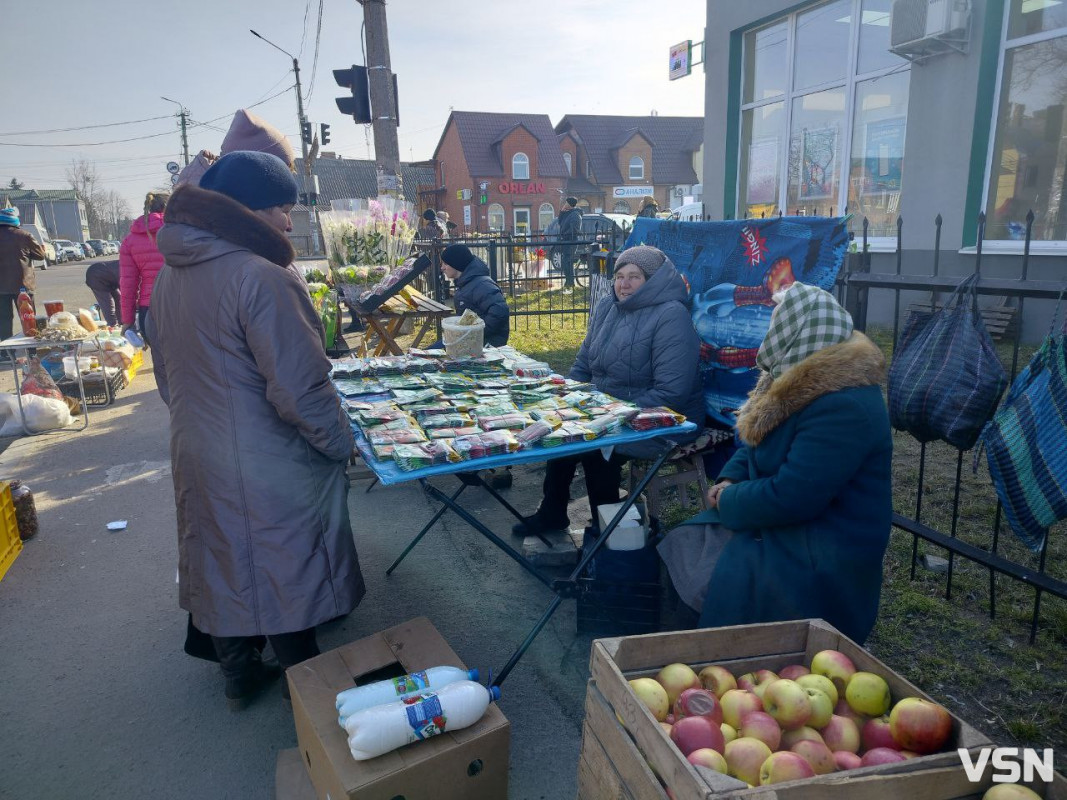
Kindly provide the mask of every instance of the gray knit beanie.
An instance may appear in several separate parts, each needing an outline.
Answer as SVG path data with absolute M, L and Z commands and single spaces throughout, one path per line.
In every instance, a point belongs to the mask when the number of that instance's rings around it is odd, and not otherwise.
M 627 265 L 636 265 L 644 274 L 646 279 L 651 278 L 653 274 L 666 264 L 674 265 L 662 251 L 657 248 L 650 246 L 641 245 L 632 247 L 624 251 L 618 258 L 615 264 L 615 272 Z

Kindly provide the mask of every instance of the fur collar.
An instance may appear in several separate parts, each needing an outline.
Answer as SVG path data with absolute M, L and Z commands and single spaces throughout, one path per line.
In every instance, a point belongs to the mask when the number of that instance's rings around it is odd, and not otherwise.
M 742 441 L 749 446 L 756 446 L 770 433 L 788 418 L 824 395 L 848 388 L 881 384 L 885 376 L 885 359 L 883 353 L 870 339 L 860 332 L 854 332 L 849 340 L 820 350 L 786 371 L 775 381 L 768 372 L 762 372 L 757 384 L 738 413 L 737 430 Z
M 281 267 L 286 267 L 295 261 L 295 252 L 287 237 L 239 202 L 221 193 L 186 184 L 176 189 L 166 207 L 163 220 L 168 224 L 186 224 L 209 232 L 224 240 L 245 248 Z

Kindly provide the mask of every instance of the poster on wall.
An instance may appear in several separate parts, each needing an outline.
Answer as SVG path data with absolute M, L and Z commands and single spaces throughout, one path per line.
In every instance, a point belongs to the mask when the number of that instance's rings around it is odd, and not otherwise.
M 864 156 L 865 179 L 864 186 L 866 193 L 889 191 L 894 192 L 900 191 L 906 124 L 905 116 L 867 123 Z
M 751 143 L 749 150 L 748 166 L 745 201 L 749 205 L 777 203 L 778 172 L 778 140 L 776 136 Z
M 804 129 L 802 135 L 801 172 L 801 181 L 799 189 L 799 197 L 804 200 L 826 199 L 834 196 L 834 174 L 836 170 L 837 142 L 837 129 L 832 127 L 816 129 Z

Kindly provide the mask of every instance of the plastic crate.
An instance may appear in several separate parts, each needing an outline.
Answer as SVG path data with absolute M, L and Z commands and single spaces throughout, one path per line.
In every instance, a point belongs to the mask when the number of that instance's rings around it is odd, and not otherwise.
M 113 402 L 118 391 L 127 385 L 125 371 L 120 369 L 108 376 L 99 369 L 83 376 L 85 399 L 86 404 L 90 406 L 108 406 Z M 76 399 L 80 399 L 77 380 L 65 379 L 57 382 L 57 386 L 64 395 Z
M 649 546 L 638 550 L 626 551 L 614 551 L 605 548 L 598 552 L 579 581 L 579 593 L 577 599 L 577 632 L 603 636 L 629 635 L 659 631 L 662 592 L 660 580 L 660 561 L 656 548 Z
M 24 547 L 19 535 L 18 526 L 9 483 L 5 481 L 0 484 L 0 580 L 2 580 L 7 571 Z
M 138 372 L 143 365 L 144 361 L 143 352 L 142 350 L 136 350 L 129 366 L 124 370 L 125 376 L 125 381 L 127 385 L 131 383 Z

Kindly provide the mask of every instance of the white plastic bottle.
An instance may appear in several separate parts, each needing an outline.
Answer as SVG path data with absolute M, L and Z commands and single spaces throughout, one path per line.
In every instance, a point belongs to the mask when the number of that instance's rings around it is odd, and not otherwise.
M 500 699 L 499 686 L 485 687 L 472 681 L 462 680 L 447 685 L 437 692 L 428 692 L 399 701 L 373 707 L 359 711 L 350 716 L 345 724 L 351 755 L 357 760 L 365 760 L 384 754 L 404 745 L 449 731 L 459 730 L 475 723 L 483 716 L 490 703 Z
M 345 719 L 357 711 L 377 705 L 398 701 L 413 694 L 435 691 L 453 682 L 460 680 L 478 681 L 479 673 L 477 669 L 466 670 L 452 666 L 439 666 L 395 678 L 355 687 L 342 691 L 337 695 L 336 704 L 340 718 L 340 723 L 343 728 Z

